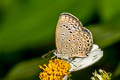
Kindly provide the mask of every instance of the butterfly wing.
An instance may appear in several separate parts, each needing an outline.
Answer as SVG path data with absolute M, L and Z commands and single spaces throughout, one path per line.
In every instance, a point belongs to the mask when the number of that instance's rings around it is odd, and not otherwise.
M 86 36 L 89 40 L 89 35 L 88 37 L 87 33 L 81 32 L 82 31 L 78 32 L 75 32 L 71 34 L 64 40 L 64 44 L 62 46 L 62 52 L 63 56 L 66 56 L 71 58 L 72 57 L 86 57 L 86 55 L 91 49 L 91 47 L 92 43 L 86 39 Z
M 99 50 L 99 47 L 97 45 L 93 44 L 93 47 L 91 51 L 88 55 L 88 57 L 82 58 L 74 58 L 76 59 L 71 62 L 71 67 L 70 71 L 77 71 L 87 67 L 95 63 L 100 60 L 103 56 L 103 50 L 102 52 L 100 48 Z M 74 64 L 74 65 L 73 66 L 73 64 Z
M 59 18 L 58 23 L 56 29 L 56 45 L 57 51 L 58 53 L 62 53 L 62 52 L 61 49 L 62 51 L 62 46 L 64 42 L 64 39 L 74 32 L 82 30 L 81 27 L 82 25 L 76 17 L 69 13 L 62 13 Z
M 82 35 L 83 41 L 83 45 L 84 51 L 87 53 L 85 54 L 89 53 L 93 45 L 93 39 L 92 34 L 87 28 L 83 27 L 82 28 L 82 32 L 81 30 L 80 35 Z

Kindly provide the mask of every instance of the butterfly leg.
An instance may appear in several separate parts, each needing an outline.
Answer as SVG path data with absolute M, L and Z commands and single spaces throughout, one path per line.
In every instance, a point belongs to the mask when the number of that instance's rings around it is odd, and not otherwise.
M 75 58 L 69 58 L 67 61 L 76 67 L 78 67 L 73 63 L 77 61 L 74 61 Z
M 56 49 L 52 50 L 47 53 L 43 55 L 42 54 L 42 58 L 47 58 L 53 54 L 56 50 L 54 50 Z
M 52 56 L 51 59 L 53 59 L 57 57 L 58 56 Z

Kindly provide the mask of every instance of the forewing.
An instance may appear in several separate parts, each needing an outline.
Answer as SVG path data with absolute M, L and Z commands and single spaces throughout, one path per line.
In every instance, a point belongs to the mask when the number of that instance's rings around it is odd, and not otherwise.
M 67 13 L 62 13 L 59 18 L 58 23 L 56 29 L 56 46 L 58 53 L 61 53 L 62 47 L 63 44 L 65 39 L 71 34 L 74 32 L 82 30 L 81 27 L 82 25 L 76 17 L 71 14 Z

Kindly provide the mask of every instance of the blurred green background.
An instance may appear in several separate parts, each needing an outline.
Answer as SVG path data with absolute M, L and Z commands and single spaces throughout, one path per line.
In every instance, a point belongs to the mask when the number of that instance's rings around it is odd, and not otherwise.
M 42 55 L 53 49 L 55 49 L 55 31 L 58 18 L 60 13 L 64 12 L 68 12 L 78 17 L 83 24 L 85 26 L 89 29 L 90 29 L 93 34 L 94 39 L 94 43 L 98 44 L 102 49 L 104 51 L 104 55 L 102 59 L 97 63 L 83 70 L 76 72 L 72 73 L 72 79 L 75 80 L 90 80 L 90 78 L 95 69 L 97 69 L 101 68 L 107 71 L 112 73 L 112 80 L 120 80 L 120 48 L 120 0 L 0 0 L 0 80 L 39 80 L 39 71 L 40 73 L 39 65 L 44 63 L 48 60 L 46 59 L 42 59 L 41 56 Z

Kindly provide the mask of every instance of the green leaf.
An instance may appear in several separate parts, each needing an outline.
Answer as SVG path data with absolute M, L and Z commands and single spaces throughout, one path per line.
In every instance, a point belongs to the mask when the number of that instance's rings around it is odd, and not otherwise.
M 41 68 L 40 70 L 39 65 L 46 64 L 48 60 L 49 59 L 35 58 L 37 59 L 33 59 L 26 61 L 20 63 L 15 65 L 9 72 L 7 76 L 6 76 L 4 80 L 39 80 L 39 75 Z
M 99 46 L 100 44 L 100 47 L 104 48 L 117 42 L 120 40 L 120 34 L 119 27 L 118 26 L 120 25 L 106 25 L 102 24 L 104 25 L 96 24 L 98 25 L 92 25 L 89 27 L 88 27 L 91 31 L 93 35 L 94 43 L 98 44 Z M 114 26 L 114 30 L 113 28 Z

